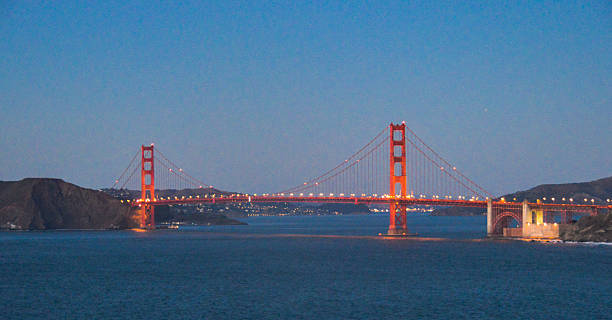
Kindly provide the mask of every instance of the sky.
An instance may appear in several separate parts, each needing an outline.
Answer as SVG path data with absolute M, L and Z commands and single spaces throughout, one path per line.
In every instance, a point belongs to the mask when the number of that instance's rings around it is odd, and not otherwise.
M 267 192 L 293 186 L 330 168 L 360 148 L 389 123 L 403 121 L 437 151 L 490 192 L 498 195 L 543 184 L 588 181 L 612 175 L 612 4 L 608 1 L 484 1 L 480 2 L 410 1 L 331 1 L 243 1 L 143 2 L 0 1 L 0 180 L 17 180 L 27 177 L 56 177 L 90 188 L 110 187 L 141 145 L 151 143 L 193 175 L 221 189 L 245 192 Z

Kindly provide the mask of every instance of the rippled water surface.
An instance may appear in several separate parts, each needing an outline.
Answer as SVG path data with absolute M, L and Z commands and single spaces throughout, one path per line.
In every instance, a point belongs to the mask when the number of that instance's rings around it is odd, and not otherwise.
M 73 318 L 152 319 L 163 318 L 242 319 L 463 319 L 471 318 L 564 319 L 610 319 L 612 300 L 612 247 L 601 245 L 582 245 L 496 241 L 483 241 L 485 221 L 483 217 L 409 217 L 410 228 L 422 236 L 414 239 L 383 239 L 375 235 L 386 230 L 387 218 L 382 216 L 329 216 L 325 217 L 261 217 L 248 219 L 249 226 L 197 227 L 141 233 L 130 231 L 86 231 L 0 232 L 0 319 Z

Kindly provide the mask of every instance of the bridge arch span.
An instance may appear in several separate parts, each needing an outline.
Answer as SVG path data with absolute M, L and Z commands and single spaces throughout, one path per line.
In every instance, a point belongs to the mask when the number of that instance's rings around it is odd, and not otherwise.
M 503 211 L 496 216 L 494 222 L 493 226 L 493 230 L 494 234 L 503 234 L 503 228 L 508 228 L 512 220 L 516 221 L 519 226 L 522 226 L 522 215 L 517 212 L 507 211 Z

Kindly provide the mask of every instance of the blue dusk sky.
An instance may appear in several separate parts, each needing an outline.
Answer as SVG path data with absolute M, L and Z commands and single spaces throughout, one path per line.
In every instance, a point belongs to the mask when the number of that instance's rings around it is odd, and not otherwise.
M 612 2 L 608 1 L 411 1 L 273 2 L 201 1 L 161 2 L 99 1 L 0 1 L 0 180 L 17 180 L 26 177 L 57 177 L 89 188 L 109 187 L 141 145 L 152 143 L 195 176 L 222 189 L 249 192 L 275 191 L 298 183 L 327 170 L 362 146 L 389 123 L 403 121 L 434 148 L 479 184 L 498 195 L 542 184 L 587 181 L 612 175 Z

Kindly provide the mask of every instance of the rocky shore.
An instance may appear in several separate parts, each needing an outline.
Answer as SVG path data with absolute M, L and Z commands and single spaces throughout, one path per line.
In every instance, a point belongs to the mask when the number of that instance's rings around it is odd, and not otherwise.
M 612 242 L 612 213 L 602 214 L 596 216 L 585 216 L 583 217 L 573 225 L 568 225 L 560 230 L 560 239 L 566 241 L 595 242 Z

